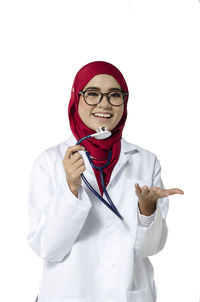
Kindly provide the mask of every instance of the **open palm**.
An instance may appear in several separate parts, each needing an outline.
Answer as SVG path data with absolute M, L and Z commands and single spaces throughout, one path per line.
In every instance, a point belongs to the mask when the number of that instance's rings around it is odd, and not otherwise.
M 184 194 L 184 193 L 181 189 L 175 188 L 167 189 L 163 189 L 157 186 L 151 187 L 146 186 L 140 187 L 138 183 L 135 183 L 135 192 L 138 197 L 140 201 L 142 201 L 147 204 L 151 204 L 155 203 L 158 199 L 163 197 L 167 197 L 174 194 Z

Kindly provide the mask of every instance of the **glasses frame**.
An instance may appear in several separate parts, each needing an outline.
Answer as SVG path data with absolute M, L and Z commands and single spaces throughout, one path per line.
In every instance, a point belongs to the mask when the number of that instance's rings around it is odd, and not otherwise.
M 88 104 L 85 98 L 85 93 L 89 91 L 94 91 L 96 90 L 89 89 L 84 91 L 82 89 L 79 93 L 80 96 L 82 93 L 83 97 L 83 98 L 86 104 L 90 106 L 95 106 L 101 102 L 103 98 L 103 96 L 106 96 L 108 100 L 109 103 L 113 106 L 119 107 L 120 106 L 123 104 L 124 104 L 125 100 L 125 97 L 129 94 L 123 90 L 120 90 L 112 91 L 108 93 L 103 93 L 100 91 L 95 91 L 101 94 L 101 96 L 99 102 L 95 104 Z M 110 101 L 109 93 L 110 94 L 114 92 L 121 92 L 123 96 L 123 103 L 122 103 L 119 105 L 113 105 Z

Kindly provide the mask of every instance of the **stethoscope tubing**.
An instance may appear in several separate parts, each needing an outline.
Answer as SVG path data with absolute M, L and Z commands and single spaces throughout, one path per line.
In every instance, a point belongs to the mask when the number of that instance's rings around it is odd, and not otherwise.
M 113 203 L 106 189 L 104 180 L 103 175 L 103 169 L 107 166 L 109 165 L 111 159 L 112 153 L 110 150 L 108 160 L 103 166 L 99 167 L 95 166 L 92 161 L 90 155 L 88 151 L 86 151 L 86 154 L 90 163 L 92 167 L 100 171 L 101 179 L 102 186 L 107 199 L 108 199 L 108 202 L 92 187 L 85 177 L 83 173 L 81 175 L 82 180 L 83 180 L 86 185 L 101 201 L 112 211 L 121 219 L 124 220 L 124 219 L 119 212 Z M 77 141 L 76 145 L 78 145 L 85 140 L 91 138 L 92 136 L 93 135 L 89 135 L 85 137 L 84 137 L 78 141 Z
M 101 201 L 112 211 L 121 219 L 123 220 L 124 219 L 121 215 L 116 208 L 114 210 L 113 208 L 98 192 L 91 186 L 85 177 L 83 173 L 82 172 L 81 177 L 87 186 Z
M 92 167 L 100 171 L 101 181 L 104 192 L 108 200 L 113 208 L 115 208 L 116 211 L 118 211 L 111 199 L 106 189 L 103 175 L 103 169 L 107 167 L 109 164 L 111 160 L 112 152 L 113 151 L 109 151 L 109 154 L 107 162 L 102 166 L 100 167 L 95 166 L 92 161 L 90 157 L 90 155 L 88 151 L 86 151 L 86 154 Z

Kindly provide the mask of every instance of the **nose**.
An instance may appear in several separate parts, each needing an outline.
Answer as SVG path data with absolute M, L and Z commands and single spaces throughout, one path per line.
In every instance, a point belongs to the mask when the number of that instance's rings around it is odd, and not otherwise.
M 100 103 L 96 105 L 99 107 L 110 108 L 113 106 L 109 103 L 107 95 L 103 95 L 103 97 Z

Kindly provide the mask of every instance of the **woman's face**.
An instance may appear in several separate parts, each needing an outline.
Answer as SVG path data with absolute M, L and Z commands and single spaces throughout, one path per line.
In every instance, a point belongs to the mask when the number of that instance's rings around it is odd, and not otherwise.
M 92 106 L 86 104 L 83 98 L 83 96 L 81 93 L 79 100 L 78 111 L 81 118 L 85 125 L 89 128 L 95 131 L 98 128 L 103 126 L 107 128 L 107 130 L 111 130 L 115 128 L 115 127 L 119 122 L 123 114 L 124 104 L 117 106 L 112 106 L 108 101 L 107 97 L 105 95 L 99 104 Z M 84 88 L 83 91 L 87 88 L 92 87 L 96 87 L 97 91 L 105 93 L 109 93 L 111 89 L 116 88 L 122 89 L 121 87 L 115 78 L 109 75 L 105 74 L 100 74 L 93 77 L 87 84 Z M 96 113 L 102 113 L 111 114 L 111 117 L 109 118 L 95 116 Z

